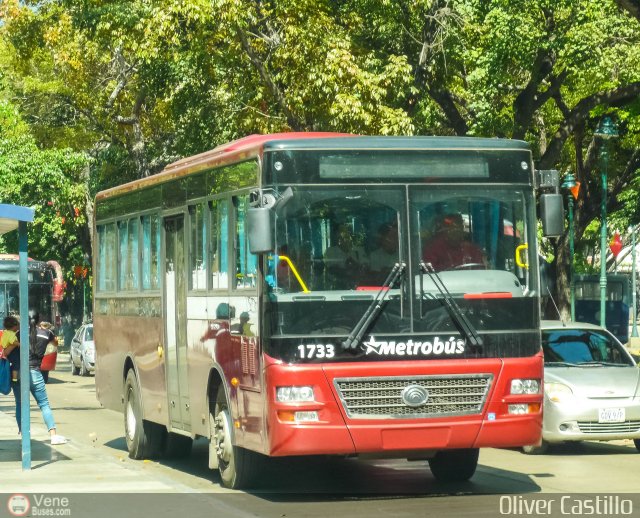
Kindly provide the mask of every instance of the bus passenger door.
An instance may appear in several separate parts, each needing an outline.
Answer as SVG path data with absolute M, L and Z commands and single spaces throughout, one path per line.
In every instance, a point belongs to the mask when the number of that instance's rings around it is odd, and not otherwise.
M 165 238 L 164 296 L 165 312 L 165 357 L 169 413 L 171 427 L 187 431 L 191 429 L 190 409 L 187 374 L 186 303 L 187 288 L 185 242 L 184 215 L 169 216 L 164 220 Z

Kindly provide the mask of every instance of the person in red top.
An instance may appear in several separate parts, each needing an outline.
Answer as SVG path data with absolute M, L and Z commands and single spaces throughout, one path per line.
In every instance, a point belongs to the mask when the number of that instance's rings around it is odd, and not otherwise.
M 484 255 L 481 249 L 474 243 L 465 239 L 462 215 L 453 213 L 442 216 L 438 222 L 435 236 L 424 245 L 423 252 L 423 258 L 426 263 L 431 263 L 436 271 L 465 268 L 476 269 L 486 268 Z

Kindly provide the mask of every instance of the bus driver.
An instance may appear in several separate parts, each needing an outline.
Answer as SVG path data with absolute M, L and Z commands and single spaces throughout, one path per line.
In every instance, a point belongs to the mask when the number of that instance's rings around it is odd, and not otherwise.
M 458 213 L 444 214 L 437 222 L 435 236 L 425 244 L 423 251 L 423 258 L 426 263 L 431 263 L 436 271 L 440 271 L 465 267 L 475 269 L 482 269 L 486 268 L 484 255 L 481 249 L 474 243 L 465 238 L 462 215 Z

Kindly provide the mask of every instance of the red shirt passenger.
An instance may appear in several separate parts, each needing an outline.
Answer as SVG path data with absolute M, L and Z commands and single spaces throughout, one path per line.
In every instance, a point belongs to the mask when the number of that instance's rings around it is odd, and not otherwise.
M 474 243 L 465 239 L 462 216 L 458 214 L 447 214 L 442 217 L 438 223 L 436 234 L 431 240 L 426 243 L 423 249 L 423 258 L 426 263 L 431 263 L 436 271 L 468 267 L 478 269 L 485 269 L 485 260 L 482 250 Z

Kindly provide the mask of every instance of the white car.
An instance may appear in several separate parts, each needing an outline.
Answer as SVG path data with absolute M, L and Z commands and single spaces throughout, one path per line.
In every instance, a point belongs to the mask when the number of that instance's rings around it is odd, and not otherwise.
M 633 358 L 624 347 L 611 333 L 599 326 L 585 323 L 554 321 L 543 321 L 541 326 L 544 357 L 544 393 L 542 445 L 522 448 L 527 453 L 544 453 L 550 444 L 571 441 L 591 440 L 604 441 L 626 439 L 633 439 L 636 447 L 640 452 L 640 371 Z
M 70 356 L 71 372 L 75 375 L 79 374 L 85 376 L 95 372 L 95 344 L 93 338 L 93 324 L 84 324 L 78 330 L 71 341 L 70 350 Z

